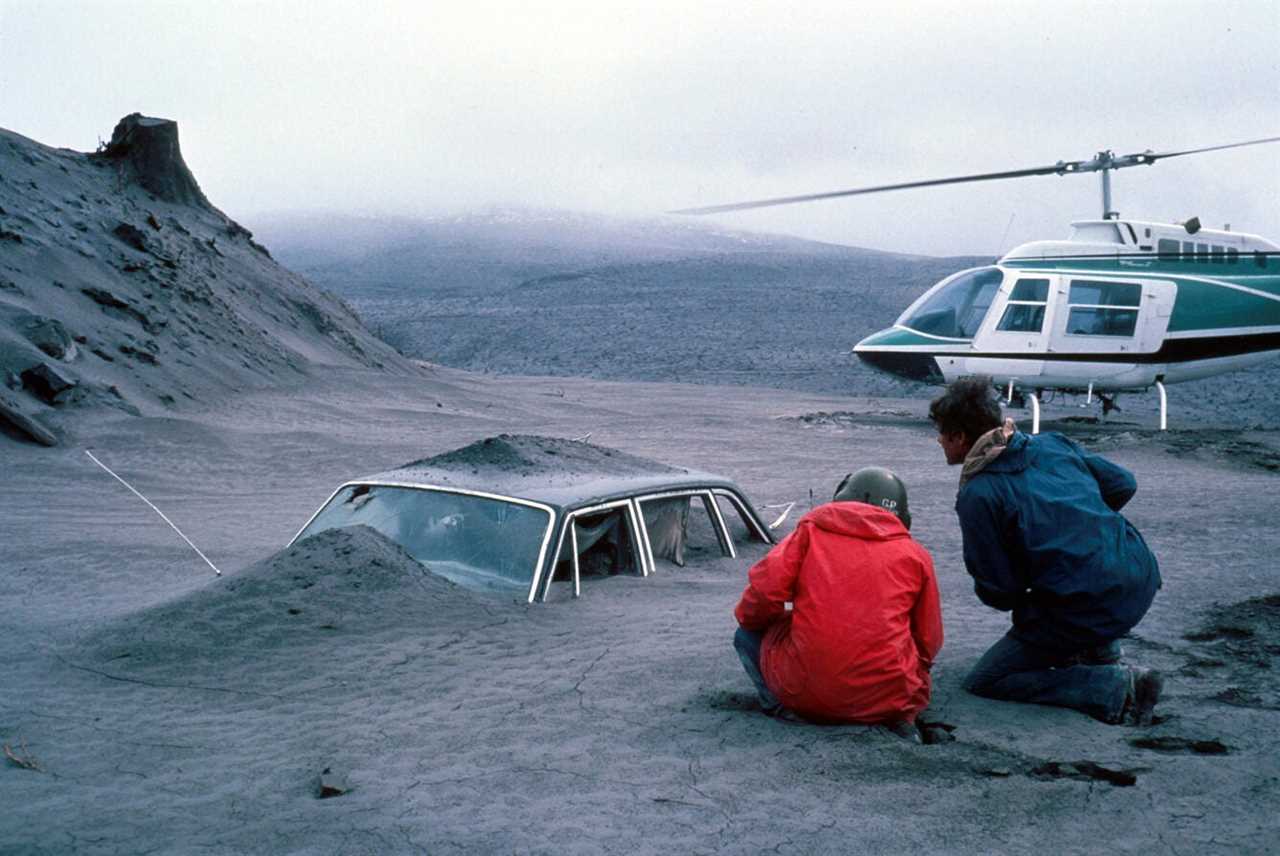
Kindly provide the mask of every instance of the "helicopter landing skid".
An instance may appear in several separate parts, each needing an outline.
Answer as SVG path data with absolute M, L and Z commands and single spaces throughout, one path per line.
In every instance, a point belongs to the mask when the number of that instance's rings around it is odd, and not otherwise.
M 1168 431 L 1167 425 L 1168 407 L 1168 398 L 1165 386 L 1162 379 L 1156 379 L 1154 384 L 1159 395 L 1160 414 L 1159 431 Z M 1098 397 L 1102 404 L 1102 415 L 1104 419 L 1113 410 L 1119 411 L 1121 409 L 1117 401 L 1118 393 L 1108 397 L 1098 393 Z M 1090 387 L 1090 400 L 1092 396 L 1092 387 Z
M 1032 434 L 1038 434 L 1040 429 L 1040 399 L 1045 390 L 1038 388 L 1033 392 L 1022 391 L 1016 388 L 1013 380 L 1010 380 L 1008 388 L 1006 402 L 1009 406 L 1021 409 L 1026 407 L 1029 401 L 1032 409 Z
M 1029 404 L 1032 411 L 1032 434 L 1038 434 L 1040 429 L 1041 403 L 1045 390 L 1039 387 L 1033 391 L 1018 389 L 1012 381 L 1003 394 L 1006 406 L 1025 410 Z M 1118 392 L 1108 396 L 1094 391 L 1092 384 L 1089 385 L 1086 401 L 1079 407 L 1090 407 L 1096 397 L 1101 405 L 1101 417 L 1104 421 L 1112 411 L 1118 411 L 1122 409 L 1118 403 Z M 1162 378 L 1153 382 L 1160 397 L 1160 431 L 1167 431 L 1168 397 Z M 1056 399 L 1058 392 L 1079 394 L 1079 390 L 1050 390 L 1052 399 Z
M 1118 411 L 1122 409 L 1118 402 L 1119 393 L 1114 393 L 1109 396 L 1094 392 L 1091 384 L 1085 402 L 1078 406 L 1087 407 L 1091 405 L 1095 395 L 1102 404 L 1102 416 L 1104 420 L 1113 411 Z M 1168 431 L 1168 395 L 1162 379 L 1157 379 L 1153 383 L 1159 395 L 1160 414 L 1159 419 L 1159 431 Z

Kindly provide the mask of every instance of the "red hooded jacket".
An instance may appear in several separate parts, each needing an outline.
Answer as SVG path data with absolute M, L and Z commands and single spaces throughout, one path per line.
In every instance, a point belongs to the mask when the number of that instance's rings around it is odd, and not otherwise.
M 912 539 L 900 520 L 888 510 L 860 502 L 833 502 L 818 507 L 801 518 L 795 530 L 749 571 L 749 583 L 734 613 L 740 625 L 749 631 L 766 631 L 761 651 L 761 671 L 768 687 L 785 707 L 813 721 L 871 723 L 911 720 L 928 705 L 931 687 L 929 670 L 943 642 L 940 603 L 932 561 L 927 551 Z M 790 614 L 784 609 L 787 602 L 794 604 Z

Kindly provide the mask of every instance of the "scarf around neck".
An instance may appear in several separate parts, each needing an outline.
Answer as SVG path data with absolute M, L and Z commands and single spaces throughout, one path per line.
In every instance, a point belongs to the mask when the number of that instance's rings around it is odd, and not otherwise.
M 978 438 L 964 459 L 960 476 L 960 488 L 1003 453 L 1010 438 L 1016 430 L 1015 422 L 1011 417 L 1007 417 L 1001 426 L 992 429 Z

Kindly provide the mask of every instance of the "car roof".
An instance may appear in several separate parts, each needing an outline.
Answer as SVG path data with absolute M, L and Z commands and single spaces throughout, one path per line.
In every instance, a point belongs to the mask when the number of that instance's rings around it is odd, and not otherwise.
M 742 493 L 733 481 L 713 474 L 670 465 L 581 441 L 530 435 L 505 434 L 354 481 L 358 483 L 388 483 L 425 487 L 441 487 L 523 499 L 565 509 L 585 507 L 632 496 L 697 488 L 723 488 L 738 494 Z

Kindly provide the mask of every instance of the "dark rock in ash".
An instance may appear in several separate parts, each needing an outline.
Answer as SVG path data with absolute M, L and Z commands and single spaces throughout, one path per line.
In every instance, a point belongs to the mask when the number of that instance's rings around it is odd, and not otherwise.
M 1129 740 L 1130 744 L 1138 748 L 1147 749 L 1166 754 L 1180 754 L 1225 755 L 1230 753 L 1230 747 L 1216 739 L 1195 739 L 1176 736 L 1159 736 L 1135 738 Z
M 1102 781 L 1117 787 L 1129 787 L 1136 784 L 1138 769 L 1116 769 L 1105 767 L 1089 760 L 1071 762 L 1047 762 L 1030 770 L 1029 774 L 1032 778 L 1043 779 L 1073 779 L 1083 781 Z
M 129 302 L 118 297 L 108 290 L 92 287 L 83 287 L 80 291 L 101 306 L 106 313 L 123 318 L 131 318 L 136 321 L 147 331 L 153 333 L 165 325 L 161 322 L 155 322 L 145 313 Z
M 80 289 L 83 293 L 101 306 L 125 310 L 131 308 L 129 303 L 117 297 L 108 290 L 90 287 Z
M 345 778 L 334 774 L 330 768 L 325 768 L 317 779 L 317 798 L 322 799 L 340 796 L 349 792 L 350 787 Z
M 113 230 L 112 234 L 127 245 L 142 252 L 150 252 L 151 248 L 147 236 L 140 229 L 128 223 L 120 222 Z
M 117 348 L 121 353 L 138 361 L 152 365 L 158 365 L 158 358 L 152 353 L 148 351 L 131 347 L 132 346 L 122 344 Z
M 35 396 L 48 404 L 52 404 L 58 395 L 75 386 L 78 382 L 46 363 L 41 363 L 24 371 L 20 375 L 24 387 Z
M 0 394 L 0 421 L 12 427 L 38 444 L 50 447 L 58 445 L 58 437 L 36 419 L 22 411 L 17 401 L 4 394 Z
M 73 337 L 59 320 L 37 315 L 24 315 L 15 320 L 15 325 L 29 341 L 50 357 L 61 360 L 70 360 L 75 357 L 77 350 Z
M 177 123 L 171 120 L 147 117 L 135 112 L 121 119 L 114 129 L 111 141 L 97 156 L 111 160 L 133 171 L 138 182 L 157 197 L 170 202 L 211 207 L 183 159 L 180 150 Z

